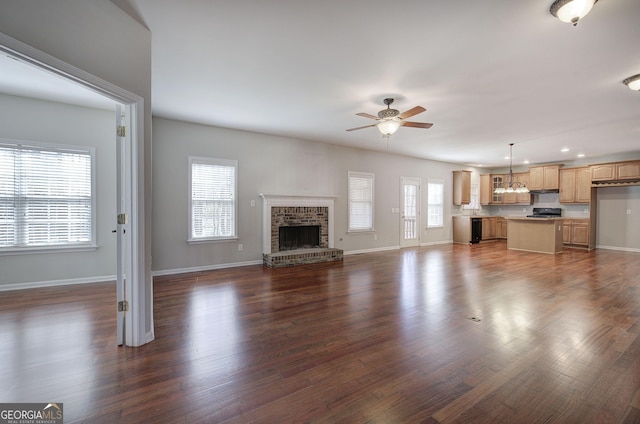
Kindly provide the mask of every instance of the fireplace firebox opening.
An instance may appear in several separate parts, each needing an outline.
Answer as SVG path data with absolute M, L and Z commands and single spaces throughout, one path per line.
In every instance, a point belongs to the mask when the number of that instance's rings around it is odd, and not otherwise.
M 283 226 L 279 227 L 279 250 L 281 251 L 310 248 L 316 248 L 320 247 L 320 225 L 313 225 L 311 226 Z

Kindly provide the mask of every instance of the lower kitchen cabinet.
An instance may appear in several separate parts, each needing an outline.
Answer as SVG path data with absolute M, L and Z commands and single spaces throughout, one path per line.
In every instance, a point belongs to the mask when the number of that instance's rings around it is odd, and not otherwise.
M 497 217 L 482 217 L 482 240 L 488 240 L 496 238 L 496 225 Z
M 498 239 L 507 239 L 507 221 L 505 218 L 499 217 L 496 220 L 495 237 Z
M 563 222 L 563 244 L 571 246 L 589 247 L 590 235 L 590 227 L 588 219 L 565 219 Z

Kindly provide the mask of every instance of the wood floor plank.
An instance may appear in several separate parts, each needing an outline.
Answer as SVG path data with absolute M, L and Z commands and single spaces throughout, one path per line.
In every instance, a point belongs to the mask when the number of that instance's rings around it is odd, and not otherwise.
M 397 423 L 640 423 L 640 255 L 630 252 L 567 250 L 556 256 L 506 250 L 505 242 L 470 246 L 446 245 L 346 256 L 343 262 L 272 269 L 253 266 L 154 278 L 155 341 L 139 348 L 115 347 L 115 285 L 111 282 L 0 293 L 0 402 L 63 402 L 66 423 L 200 423 L 392 422 Z

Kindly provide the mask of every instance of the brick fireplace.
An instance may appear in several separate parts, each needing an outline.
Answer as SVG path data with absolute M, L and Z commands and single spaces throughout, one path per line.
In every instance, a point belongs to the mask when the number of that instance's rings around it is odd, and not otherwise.
M 313 197 L 309 196 L 282 196 L 262 194 L 263 202 L 263 264 L 269 267 L 281 267 L 320 262 L 338 261 L 343 259 L 343 250 L 333 248 L 334 204 L 334 196 Z M 280 238 L 281 234 L 291 239 L 284 242 Z M 299 237 L 298 241 L 291 240 Z M 302 231 L 307 234 L 301 236 Z M 298 231 L 300 235 L 294 236 Z M 317 234 L 312 233 L 317 230 Z

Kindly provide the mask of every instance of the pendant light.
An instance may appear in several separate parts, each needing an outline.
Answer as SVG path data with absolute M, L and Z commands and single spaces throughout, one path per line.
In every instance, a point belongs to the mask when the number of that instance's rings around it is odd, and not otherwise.
M 510 143 L 510 153 L 509 157 L 510 163 L 508 181 L 503 182 L 502 184 L 495 187 L 493 193 L 497 194 L 510 193 L 529 193 L 529 190 L 523 182 L 514 181 L 514 177 L 512 169 L 512 148 L 515 143 Z

